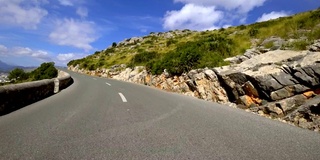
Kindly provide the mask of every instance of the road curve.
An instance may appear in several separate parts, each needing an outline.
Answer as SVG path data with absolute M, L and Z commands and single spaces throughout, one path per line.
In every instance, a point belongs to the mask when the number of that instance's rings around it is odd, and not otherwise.
M 75 81 L 73 85 L 57 94 L 7 115 L 0 117 L 0 159 L 117 159 L 121 160 L 126 159 L 230 159 L 312 159 L 316 160 L 320 159 L 320 135 L 316 133 L 255 115 L 241 110 L 173 93 L 169 93 L 145 86 L 78 74 L 70 72 Z

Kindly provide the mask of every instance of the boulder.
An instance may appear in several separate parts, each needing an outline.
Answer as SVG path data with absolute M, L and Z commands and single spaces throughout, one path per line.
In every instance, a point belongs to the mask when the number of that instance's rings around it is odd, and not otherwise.
M 259 48 L 264 49 L 264 46 L 270 43 L 272 43 L 272 46 L 269 48 L 267 49 L 272 50 L 277 50 L 281 48 L 285 43 L 285 39 L 284 41 L 283 39 L 279 37 L 273 37 L 275 36 L 265 39 L 262 43 L 261 43 Z
M 256 106 L 256 105 L 252 98 L 247 95 L 246 95 L 239 97 L 239 98 L 237 102 L 237 104 L 241 104 L 247 107 L 248 108 L 250 108 L 252 106 Z M 240 107 L 243 109 L 244 109 L 244 107 Z
M 130 72 L 131 74 L 132 70 L 131 68 L 127 68 L 123 71 L 114 71 L 112 74 L 112 78 L 115 79 L 124 81 L 128 81 L 130 77 Z M 115 72 L 117 73 L 114 73 Z
M 238 64 L 254 57 L 255 56 L 262 54 L 260 51 L 254 48 L 252 49 L 247 49 L 245 53 L 243 55 L 239 56 L 232 57 L 224 59 L 224 61 L 230 62 L 232 64 Z
M 225 103 L 229 101 L 225 90 L 221 85 L 217 75 L 216 74 L 213 70 L 206 68 L 207 69 L 202 69 L 192 70 L 186 74 L 185 78 L 187 78 L 186 83 L 190 90 L 196 92 L 199 97 L 200 98 L 209 101 Z
M 318 131 L 320 130 L 320 96 L 317 96 L 313 98 L 306 101 L 293 112 L 287 115 L 284 119 L 285 120 L 291 122 L 296 125 L 300 127 L 313 130 Z
M 276 51 L 271 51 L 264 54 L 255 56 L 246 61 L 228 68 L 229 67 L 221 68 L 217 68 L 216 72 L 223 86 L 227 91 L 230 100 L 234 102 L 244 95 L 249 95 L 251 98 L 253 93 L 249 93 L 248 89 L 257 91 L 254 96 L 263 99 L 270 101 L 282 100 L 307 91 L 313 88 L 319 88 L 320 82 L 320 62 L 318 62 L 320 58 L 320 52 L 308 52 L 284 51 L 278 50 Z M 252 83 L 249 86 L 244 83 Z
M 315 40 L 313 44 L 307 47 L 309 51 L 316 52 L 320 52 L 320 40 Z
M 284 99 L 292 96 L 295 95 L 293 88 L 291 86 L 287 86 L 283 88 L 276 91 L 271 92 L 270 96 L 273 101 Z
M 242 89 L 244 90 L 245 94 L 251 97 L 259 97 L 259 93 L 258 92 L 251 82 L 249 81 L 247 81 L 247 82 L 243 84 Z

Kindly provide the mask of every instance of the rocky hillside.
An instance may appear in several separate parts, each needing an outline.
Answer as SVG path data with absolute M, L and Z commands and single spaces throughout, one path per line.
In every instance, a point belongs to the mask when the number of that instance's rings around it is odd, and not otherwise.
M 143 84 L 166 90 L 200 98 L 205 100 L 227 104 L 231 106 L 241 108 L 254 113 L 288 122 L 303 128 L 319 131 L 320 129 L 320 39 L 320 9 L 280 19 L 244 26 L 233 27 L 213 31 L 195 32 L 187 30 L 162 33 L 152 33 L 148 36 L 139 38 L 132 38 L 111 46 L 105 50 L 96 53 L 83 59 L 71 61 L 68 65 L 70 70 L 83 73 Z
M 320 9 L 307 12 L 288 17 L 282 18 L 274 20 L 252 24 L 247 26 L 243 25 L 235 27 L 223 28 L 218 30 L 199 32 L 187 30 L 178 30 L 161 33 L 151 33 L 143 37 L 135 37 L 129 38 L 117 43 L 115 42 L 105 50 L 97 51 L 93 54 L 87 57 L 69 62 L 68 66 L 74 66 L 79 65 L 80 69 L 93 70 L 104 68 L 109 68 L 115 65 L 125 64 L 129 67 L 142 66 L 147 66 L 147 70 L 154 74 L 161 74 L 165 68 L 171 74 L 176 75 L 180 75 L 193 69 L 209 67 L 209 68 L 227 65 L 228 63 L 223 60 L 226 58 L 238 55 L 243 55 L 247 49 L 254 48 L 258 48 L 260 52 L 265 52 L 269 50 L 275 50 L 280 49 L 289 50 L 303 50 L 315 40 L 320 39 Z

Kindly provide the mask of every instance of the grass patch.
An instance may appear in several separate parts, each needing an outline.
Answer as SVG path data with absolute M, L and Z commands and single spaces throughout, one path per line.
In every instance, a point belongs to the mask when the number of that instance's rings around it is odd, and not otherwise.
M 297 51 L 302 50 L 306 50 L 308 45 L 310 44 L 308 41 L 304 40 L 297 40 L 299 41 L 292 42 L 292 46 L 294 50 L 299 50 Z

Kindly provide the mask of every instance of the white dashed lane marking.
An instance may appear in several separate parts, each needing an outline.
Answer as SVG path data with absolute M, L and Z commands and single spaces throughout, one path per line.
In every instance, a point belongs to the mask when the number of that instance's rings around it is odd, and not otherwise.
M 94 78 L 92 79 L 96 80 L 98 79 Z
M 107 82 L 105 83 L 109 86 L 111 86 L 111 84 Z
M 121 93 L 119 93 L 119 94 L 121 98 L 124 103 L 128 101 L 127 100 L 123 94 Z

